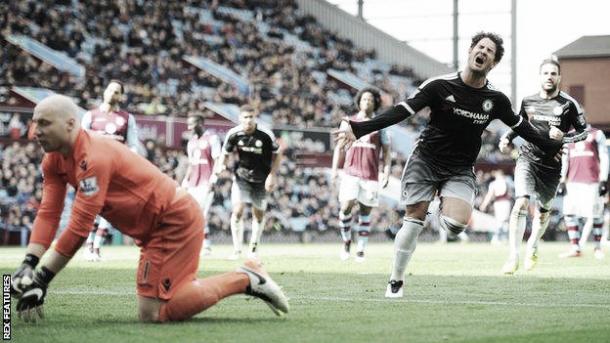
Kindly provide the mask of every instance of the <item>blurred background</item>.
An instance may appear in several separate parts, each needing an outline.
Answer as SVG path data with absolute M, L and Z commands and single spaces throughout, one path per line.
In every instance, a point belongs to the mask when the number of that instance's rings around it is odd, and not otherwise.
M 584 106 L 590 124 L 610 133 L 610 30 L 596 1 L 587 6 L 580 2 L 539 2 L 456 0 L 425 2 L 413 0 L 344 0 L 340 1 L 304 0 L 146 1 L 140 0 L 90 1 L 1 1 L 0 11 L 0 244 L 26 244 L 41 196 L 40 161 L 43 153 L 28 133 L 34 106 L 47 96 L 56 92 L 72 97 L 84 113 L 100 104 L 104 88 L 112 78 L 124 82 L 126 95 L 121 107 L 135 115 L 139 133 L 140 153 L 179 183 L 185 171 L 186 121 L 187 114 L 204 115 L 206 128 L 222 136 L 237 123 L 239 105 L 250 103 L 261 113 L 259 121 L 269 126 L 288 146 L 280 170 L 279 187 L 270 195 L 264 241 L 300 242 L 321 241 L 340 243 L 337 192 L 329 177 L 333 145 L 329 133 L 344 117 L 357 113 L 352 99 L 361 88 L 372 86 L 381 89 L 384 108 L 409 96 L 424 79 L 458 70 L 465 60 L 471 36 L 478 31 L 496 31 L 505 38 L 506 56 L 489 78 L 519 106 L 521 97 L 538 91 L 537 75 L 539 61 L 555 54 L 562 66 L 562 88 Z M 425 110 L 390 129 L 392 141 L 392 175 L 389 186 L 382 191 L 382 205 L 372 211 L 372 242 L 390 239 L 383 233 L 401 220 L 403 208 L 398 204 L 401 171 L 418 135 L 427 122 Z M 506 126 L 494 122 L 483 135 L 483 146 L 476 165 L 479 193 L 474 207 L 478 207 L 495 170 L 502 169 L 511 178 L 517 153 L 501 154 L 496 145 Z M 225 171 L 215 189 L 215 196 L 208 220 L 214 243 L 230 243 L 229 230 L 231 174 Z M 499 224 L 490 213 L 475 211 L 467 232 L 470 240 L 486 242 Z M 545 238 L 567 240 L 558 199 Z M 422 235 L 422 240 L 436 240 L 440 236 L 433 222 Z M 114 231 L 107 243 L 128 244 L 129 240 Z

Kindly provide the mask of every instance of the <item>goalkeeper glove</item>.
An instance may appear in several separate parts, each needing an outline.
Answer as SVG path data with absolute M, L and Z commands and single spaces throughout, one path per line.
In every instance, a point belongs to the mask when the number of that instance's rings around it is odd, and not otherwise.
M 45 267 L 34 271 L 32 283 L 29 286 L 25 287 L 16 307 L 19 318 L 23 319 L 26 322 L 36 322 L 40 319 L 44 319 L 43 305 L 47 291 L 48 285 L 55 275 L 52 271 Z
M 11 280 L 11 295 L 14 297 L 18 297 L 23 291 L 23 289 L 31 284 L 33 279 L 33 272 L 39 261 L 39 257 L 32 254 L 27 254 L 24 260 L 19 268 L 12 275 Z
M 599 194 L 600 196 L 604 196 L 607 192 L 608 191 L 606 181 L 600 181 L 599 186 Z
M 564 182 L 560 182 L 562 183 L 559 183 L 557 191 L 557 195 L 561 196 L 565 196 L 567 193 L 567 191 L 566 186 Z

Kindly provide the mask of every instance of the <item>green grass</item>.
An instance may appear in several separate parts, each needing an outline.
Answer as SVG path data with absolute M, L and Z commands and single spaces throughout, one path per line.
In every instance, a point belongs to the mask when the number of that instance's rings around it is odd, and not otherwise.
M 371 244 L 366 263 L 343 262 L 338 259 L 339 244 L 284 245 L 262 244 L 262 257 L 267 269 L 291 299 L 291 312 L 283 318 L 276 317 L 261 301 L 241 296 L 231 297 L 186 322 L 161 325 L 138 323 L 136 318 L 135 271 L 138 254 L 136 247 L 104 248 L 107 261 L 99 263 L 84 263 L 79 255 L 52 283 L 45 307 L 46 321 L 35 325 L 23 323 L 13 315 L 13 341 L 18 342 L 275 342 L 570 342 L 610 342 L 610 258 L 600 261 L 594 259 L 590 250 L 580 259 L 560 259 L 556 256 L 567 248 L 567 244 L 542 243 L 539 266 L 531 273 L 520 270 L 515 276 L 501 276 L 499 271 L 507 254 L 507 248 L 472 243 L 443 245 L 420 244 L 410 266 L 404 298 L 399 300 L 384 299 L 384 292 L 391 265 L 392 246 L 388 244 Z M 213 255 L 202 259 L 199 275 L 206 276 L 233 269 L 239 264 L 224 260 L 230 251 L 229 246 L 215 246 Z M 0 271 L 10 274 L 23 258 L 23 249 L 0 248 Z

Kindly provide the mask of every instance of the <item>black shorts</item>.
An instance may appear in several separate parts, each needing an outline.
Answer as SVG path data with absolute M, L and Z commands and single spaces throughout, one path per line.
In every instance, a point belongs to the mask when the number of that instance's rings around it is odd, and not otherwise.
M 437 193 L 441 197 L 452 197 L 461 199 L 472 205 L 477 191 L 474 171 L 472 167 L 458 167 L 448 168 L 437 164 L 420 156 L 420 153 L 416 148 L 405 166 L 401 180 L 401 202 L 405 205 L 410 205 L 425 201 L 432 201 Z
M 515 197 L 522 197 L 535 195 L 541 208 L 549 209 L 552 201 L 555 197 L 560 178 L 561 170 L 555 168 L 545 167 L 534 163 L 522 157 L 518 157 L 515 169 Z

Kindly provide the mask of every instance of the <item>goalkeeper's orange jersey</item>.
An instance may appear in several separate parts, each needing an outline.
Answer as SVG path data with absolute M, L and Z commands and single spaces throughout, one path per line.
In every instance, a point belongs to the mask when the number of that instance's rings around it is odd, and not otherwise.
M 176 193 L 177 183 L 163 173 L 150 162 L 115 140 L 81 130 L 69 156 L 65 156 L 58 152 L 46 153 L 42 161 L 43 179 L 43 195 L 41 204 L 36 217 L 30 242 L 41 244 L 48 248 L 56 234 L 64 204 L 67 184 L 71 185 L 77 190 L 68 225 L 57 242 L 56 249 L 60 254 L 70 257 L 76 252 L 92 229 L 95 217 L 99 214 L 109 221 L 115 228 L 128 235 L 145 243 L 156 228 L 159 217 L 170 204 Z

